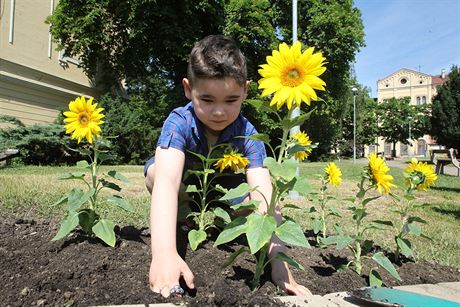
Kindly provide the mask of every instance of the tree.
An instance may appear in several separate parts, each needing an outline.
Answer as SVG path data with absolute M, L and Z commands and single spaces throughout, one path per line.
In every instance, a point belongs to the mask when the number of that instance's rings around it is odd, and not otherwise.
M 453 66 L 449 75 L 449 79 L 450 80 L 438 87 L 438 91 L 432 102 L 432 115 L 430 119 L 432 128 L 431 131 L 431 135 L 436 139 L 438 143 L 444 145 L 448 148 L 453 148 L 460 149 L 460 74 L 458 66 Z
M 130 93 L 135 92 L 143 97 L 142 91 L 156 86 L 155 77 L 168 86 L 162 88 L 166 103 L 162 115 L 169 113 L 172 108 L 185 103 L 181 85 L 181 79 L 186 75 L 188 55 L 195 42 L 206 35 L 221 33 L 234 37 L 248 59 L 248 77 L 255 81 L 259 78 L 258 67 L 281 41 L 291 43 L 291 0 L 235 0 L 223 1 L 201 0 L 196 1 L 186 0 L 166 1 L 130 0 L 60 0 L 55 12 L 47 20 L 51 25 L 51 34 L 67 55 L 79 58 L 85 71 L 102 89 L 103 93 L 117 87 L 123 79 Z M 358 49 L 364 45 L 364 32 L 359 10 L 352 7 L 353 0 L 311 0 L 299 2 L 299 39 L 304 45 L 313 46 L 327 57 L 328 70 L 324 76 L 328 93 L 318 93 L 329 103 L 321 107 L 319 122 L 339 123 L 344 114 L 342 97 L 348 87 L 349 68 Z M 322 144 L 319 153 L 327 153 L 339 134 L 339 130 L 335 128 L 320 137 Z M 257 112 L 251 112 L 250 116 L 257 128 L 262 131 L 264 117 Z M 249 98 L 259 98 L 259 91 L 251 91 Z M 148 106 L 156 102 L 148 100 Z
M 410 97 L 398 98 L 394 98 L 383 100 L 385 101 L 378 106 L 378 114 L 379 132 L 386 142 L 393 144 L 392 157 L 396 157 L 396 143 L 400 142 L 404 144 L 409 144 L 409 126 L 410 130 L 411 139 L 416 139 L 428 133 L 429 129 L 428 122 L 428 118 L 429 108 L 426 106 L 420 106 L 410 105 Z
M 365 145 L 371 145 L 376 143 L 376 139 L 379 135 L 378 128 L 377 109 L 378 105 L 376 101 L 369 96 L 370 89 L 354 83 L 357 89 L 356 96 L 356 144 L 358 155 L 359 156 L 363 154 Z M 339 138 L 336 146 L 344 156 L 351 156 L 353 152 L 353 100 L 354 98 L 351 89 L 346 96 L 346 103 L 344 107 L 344 117 L 340 124 L 340 138 Z

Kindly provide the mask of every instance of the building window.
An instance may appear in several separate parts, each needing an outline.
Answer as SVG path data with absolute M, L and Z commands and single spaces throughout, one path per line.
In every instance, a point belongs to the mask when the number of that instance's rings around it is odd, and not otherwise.
M 385 87 L 388 88 L 389 86 L 389 84 L 385 84 Z
M 400 79 L 400 83 L 403 85 L 407 83 L 407 79 L 405 77 Z
M 420 96 L 417 96 L 416 99 L 416 104 L 419 105 L 421 104 L 421 100 Z
M 419 84 L 423 84 L 423 80 L 421 78 L 419 81 Z
M 422 104 L 426 104 L 427 103 L 426 98 L 426 96 L 422 96 Z

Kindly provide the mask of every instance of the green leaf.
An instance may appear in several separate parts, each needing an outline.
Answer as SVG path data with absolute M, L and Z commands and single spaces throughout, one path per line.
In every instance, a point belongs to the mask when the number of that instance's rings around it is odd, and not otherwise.
M 214 244 L 214 247 L 231 241 L 238 237 L 240 235 L 244 233 L 245 233 L 247 227 L 246 223 L 247 221 L 246 217 L 239 217 L 235 219 L 231 222 L 231 223 L 226 226 L 224 230 L 220 233 L 216 240 Z
M 275 218 L 273 216 L 265 215 L 261 215 L 257 213 L 253 213 L 247 217 L 247 222 L 246 235 L 251 252 L 251 254 L 254 254 L 261 248 L 270 241 L 273 234 L 277 226 Z
M 88 208 L 78 211 L 79 215 L 79 224 L 81 227 L 87 234 L 92 235 L 92 228 L 95 224 L 95 222 L 99 219 L 99 215 L 96 214 L 94 210 Z
M 417 224 L 415 223 L 412 223 L 408 224 L 408 226 L 410 233 L 415 234 L 413 235 L 420 236 L 422 232 L 422 231 L 421 227 Z
M 104 188 L 109 188 L 119 192 L 122 188 L 116 184 L 112 182 L 106 181 L 105 179 L 101 179 L 99 180 Z
M 321 243 L 325 245 L 336 245 L 336 249 L 340 250 L 346 247 L 354 241 L 350 236 L 342 235 L 337 235 L 335 236 L 330 236 L 326 238 L 321 240 Z
M 380 275 L 376 270 L 372 269 L 371 268 L 369 275 L 369 285 L 372 287 L 381 287 L 383 283 L 382 277 Z
M 204 162 L 208 159 L 206 157 L 202 155 L 189 150 L 187 150 L 187 151 L 197 157 L 203 162 Z
M 232 209 L 235 210 L 242 209 L 242 208 L 246 209 L 255 210 L 258 208 L 261 201 L 253 200 L 249 200 L 251 201 L 244 201 L 240 203 L 232 205 L 231 206 Z
M 215 207 L 213 211 L 216 216 L 221 219 L 227 224 L 231 222 L 231 219 L 229 214 L 223 209 L 219 207 Z
M 185 192 L 190 193 L 197 192 L 201 192 L 202 190 L 200 189 L 199 191 L 196 186 L 197 185 L 188 185 Z
M 276 228 L 275 233 L 280 240 L 289 245 L 293 245 L 298 246 L 310 248 L 310 246 L 307 240 L 301 227 L 296 223 L 292 221 L 288 220 L 282 223 L 281 225 Z
M 206 240 L 207 236 L 205 231 L 193 229 L 194 230 L 189 231 L 188 235 L 188 239 L 190 244 L 191 249 L 194 251 L 196 250 L 199 244 L 205 240 Z
M 244 252 L 246 252 L 250 253 L 249 249 L 245 246 L 242 247 L 236 251 L 232 253 L 229 257 L 225 262 L 223 266 L 224 268 L 232 264 L 237 257 Z
M 411 248 L 411 244 L 409 240 L 404 238 L 398 237 L 396 237 L 396 242 L 402 254 L 407 257 L 415 257 Z
M 292 204 L 287 204 L 283 206 L 282 209 L 286 209 L 290 208 L 291 209 L 302 209 L 302 208 L 296 205 Z
M 109 220 L 105 219 L 101 219 L 93 226 L 92 230 L 96 236 L 103 240 L 106 244 L 112 247 L 114 247 L 116 242 L 114 227 L 115 226 L 113 222 Z
M 246 183 L 242 183 L 237 187 L 228 191 L 224 196 L 219 199 L 221 200 L 227 200 L 241 197 L 252 191 L 252 190 L 248 184 Z
M 420 223 L 427 224 L 427 221 L 417 216 L 410 216 L 407 221 L 410 224 L 414 222 L 418 222 Z
M 314 233 L 317 234 L 322 230 L 322 221 L 319 219 L 314 219 L 312 224 Z
M 83 194 L 83 191 L 80 189 L 73 189 L 69 192 L 68 203 L 69 211 L 76 211 L 83 205 L 90 200 L 90 199 L 96 192 L 95 188 L 91 188 L 90 190 Z
M 73 172 L 71 173 L 66 173 L 62 175 L 57 179 L 61 180 L 77 179 L 82 180 L 84 178 L 85 174 L 84 172 Z
M 120 207 L 129 212 L 133 212 L 134 211 L 132 207 L 125 199 L 120 196 L 116 195 L 114 195 L 112 196 L 107 198 L 107 202 L 111 204 L 114 204 Z
M 126 183 L 129 183 L 129 179 L 120 173 L 114 170 L 112 170 L 107 173 L 110 177 L 111 177 L 115 179 L 119 180 Z
M 281 252 L 278 252 L 274 258 L 277 259 L 281 260 L 287 263 L 293 267 L 298 269 L 300 270 L 304 270 L 304 267 L 299 263 L 290 257 L 285 254 Z
M 401 279 L 398 273 L 393 265 L 390 261 L 382 252 L 378 252 L 372 256 L 372 259 L 388 272 L 389 274 L 398 280 L 401 281 Z
M 57 233 L 52 239 L 52 241 L 55 241 L 63 238 L 69 234 L 78 224 L 79 223 L 78 212 L 69 212 L 68 214 L 61 223 L 60 229 L 59 229 Z
M 90 168 L 90 164 L 85 160 L 80 160 L 82 161 L 78 161 L 76 164 L 77 167 L 86 168 Z
M 364 199 L 362 203 L 363 207 L 370 202 L 377 199 L 381 197 L 382 196 L 375 196 L 377 197 L 372 197 Z
M 268 157 L 264 159 L 264 166 L 268 168 L 272 176 L 277 177 L 279 177 L 283 179 L 287 182 L 289 182 L 294 178 L 296 177 L 297 162 L 295 160 L 291 159 L 286 160 L 280 164 L 275 159 L 271 157 Z
M 59 205 L 67 201 L 68 197 L 68 195 L 63 196 L 61 199 L 60 199 L 51 205 L 51 207 L 54 207 Z
M 342 217 L 342 216 L 340 212 L 337 208 L 333 207 L 330 207 L 329 209 L 330 213 L 328 215 L 336 216 L 338 217 Z
M 410 194 L 406 194 L 405 196 L 404 194 L 404 197 L 407 201 L 411 201 L 415 199 L 415 196 Z
M 292 186 L 292 190 L 297 192 L 303 195 L 306 195 L 310 193 L 312 189 L 311 185 L 310 184 L 306 178 L 302 177 L 296 177 L 297 179 L 293 187 Z
M 99 165 L 105 162 L 105 161 L 114 160 L 115 160 L 116 156 L 110 153 L 104 152 L 100 152 L 98 156 L 98 163 Z
M 239 136 L 239 138 L 243 138 L 257 141 L 261 141 L 266 144 L 270 144 L 270 140 L 269 135 L 260 133 L 256 134 L 255 134 L 248 136 Z

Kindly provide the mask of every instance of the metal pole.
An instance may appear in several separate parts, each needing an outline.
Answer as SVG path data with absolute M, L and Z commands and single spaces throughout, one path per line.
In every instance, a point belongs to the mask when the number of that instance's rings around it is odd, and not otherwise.
M 297 0 L 293 0 L 292 5 L 292 37 L 293 45 L 297 40 L 297 30 L 298 32 L 297 23 Z M 291 119 L 298 117 L 300 114 L 300 109 L 299 107 L 295 107 L 292 112 L 291 115 Z M 294 199 L 296 199 L 300 198 L 299 193 L 295 191 L 289 191 L 289 196 Z M 295 133 L 300 131 L 300 126 L 296 126 L 290 129 L 290 135 L 293 135 Z M 297 163 L 296 174 L 298 176 L 300 176 L 300 172 L 299 163 Z
M 353 163 L 357 162 L 356 161 L 356 96 L 357 88 L 353 87 L 352 89 L 353 95 Z

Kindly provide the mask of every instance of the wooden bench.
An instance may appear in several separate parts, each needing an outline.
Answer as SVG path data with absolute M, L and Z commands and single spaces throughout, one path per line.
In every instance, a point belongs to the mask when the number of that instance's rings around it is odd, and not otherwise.
M 457 168 L 457 176 L 460 177 L 460 162 L 457 157 L 453 148 L 450 148 L 448 151 L 448 155 L 451 160 L 452 164 Z
M 19 150 L 15 149 L 8 149 L 0 153 L 0 162 L 6 161 L 6 162 L 10 159 L 19 155 Z
M 431 161 L 435 166 L 436 175 L 437 174 L 444 174 L 444 166 L 449 164 L 453 162 L 452 161 L 448 154 L 448 150 L 442 149 L 436 149 L 430 151 L 430 157 Z

